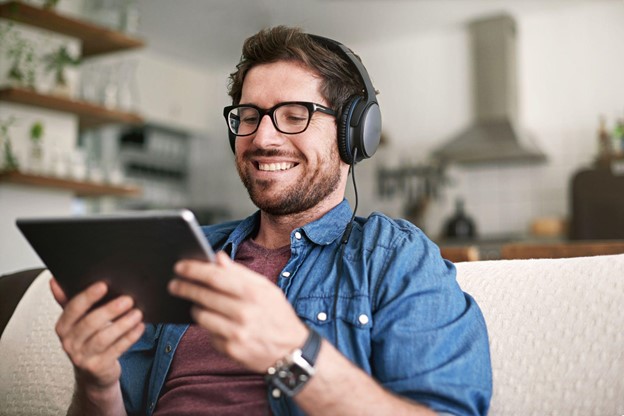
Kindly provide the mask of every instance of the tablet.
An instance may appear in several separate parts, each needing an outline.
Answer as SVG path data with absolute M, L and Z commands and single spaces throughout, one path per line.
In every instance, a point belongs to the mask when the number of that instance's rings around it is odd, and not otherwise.
M 192 212 L 188 210 L 174 211 L 151 211 L 106 215 L 54 218 L 17 218 L 16 225 L 70 298 L 96 281 L 105 281 L 110 288 L 106 296 L 97 306 L 124 293 L 133 298 L 137 307 L 143 312 L 145 322 L 155 323 L 159 322 L 184 323 L 191 322 L 190 311 L 190 302 L 171 296 L 167 290 L 167 284 L 174 275 L 173 266 L 180 259 L 214 260 L 214 254 Z

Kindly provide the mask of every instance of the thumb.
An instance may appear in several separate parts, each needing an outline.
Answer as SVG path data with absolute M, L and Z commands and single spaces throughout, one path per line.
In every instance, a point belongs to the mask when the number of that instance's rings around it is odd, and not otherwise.
M 58 283 L 54 277 L 52 277 L 50 281 L 50 287 L 53 295 L 57 303 L 63 308 L 64 308 L 68 301 L 68 299 L 65 293 Z
M 229 256 L 224 252 L 220 251 L 216 253 L 216 264 L 220 265 L 221 266 L 226 266 L 232 264 L 233 262 Z

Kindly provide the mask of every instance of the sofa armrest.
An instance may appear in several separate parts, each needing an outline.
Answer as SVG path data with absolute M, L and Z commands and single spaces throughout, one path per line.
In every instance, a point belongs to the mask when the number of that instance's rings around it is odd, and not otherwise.
M 55 330 L 55 324 L 62 311 L 61 306 L 55 301 L 48 283 L 52 277 L 49 271 L 45 270 L 37 275 L 20 299 L 12 299 L 12 303 L 19 300 L 0 338 L 0 413 L 3 416 L 44 415 L 65 415 L 72 398 L 74 386 L 73 368 L 71 362 L 63 350 Z M 18 286 L 25 286 L 27 281 L 20 281 Z M 14 287 L 6 281 L 7 287 Z
M 0 336 L 1 336 L 14 311 L 25 292 L 38 275 L 45 269 L 42 268 L 34 268 L 0 276 Z
M 457 263 L 457 278 L 463 290 L 473 296 L 481 308 L 489 332 L 494 389 L 489 415 L 622 415 L 624 411 L 624 310 L 624 254 L 556 259 L 502 260 Z

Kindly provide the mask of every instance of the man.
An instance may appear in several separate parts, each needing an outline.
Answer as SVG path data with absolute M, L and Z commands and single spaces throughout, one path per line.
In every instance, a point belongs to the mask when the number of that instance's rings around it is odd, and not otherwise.
M 184 278 L 171 281 L 170 293 L 193 302 L 193 325 L 144 325 L 130 298 L 123 296 L 89 313 L 90 307 L 107 292 L 104 283 L 96 284 L 68 301 L 55 281 L 51 288 L 64 309 L 56 331 L 76 370 L 76 390 L 71 410 L 80 414 L 296 414 L 327 415 L 364 414 L 387 415 L 410 414 L 486 414 L 491 394 L 491 373 L 485 324 L 475 301 L 461 291 L 455 280 L 455 268 L 441 258 L 438 249 L 413 225 L 378 214 L 352 220 L 352 212 L 344 197 L 350 166 L 367 144 L 338 144 L 348 126 L 341 125 L 344 116 L 355 112 L 368 80 L 335 42 L 302 33 L 299 29 L 278 27 L 262 31 L 246 41 L 237 71 L 231 75 L 230 94 L 235 105 L 224 109 L 238 172 L 259 212 L 247 219 L 205 228 L 206 236 L 218 252 L 215 264 L 184 260 L 176 265 L 176 274 Z

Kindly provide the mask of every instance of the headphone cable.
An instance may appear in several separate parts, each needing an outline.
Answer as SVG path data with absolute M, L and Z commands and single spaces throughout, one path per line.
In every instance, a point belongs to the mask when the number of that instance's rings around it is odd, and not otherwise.
M 340 250 L 338 275 L 336 279 L 334 290 L 333 311 L 333 315 L 335 322 L 334 328 L 335 336 L 335 346 L 338 350 L 339 338 L 337 308 L 340 279 L 344 271 L 344 252 L 350 236 L 356 215 L 359 200 L 354 168 L 357 155 L 357 147 L 351 160 L 350 171 L 354 190 L 355 202 L 354 210 L 342 236 L 340 244 L 341 244 Z

